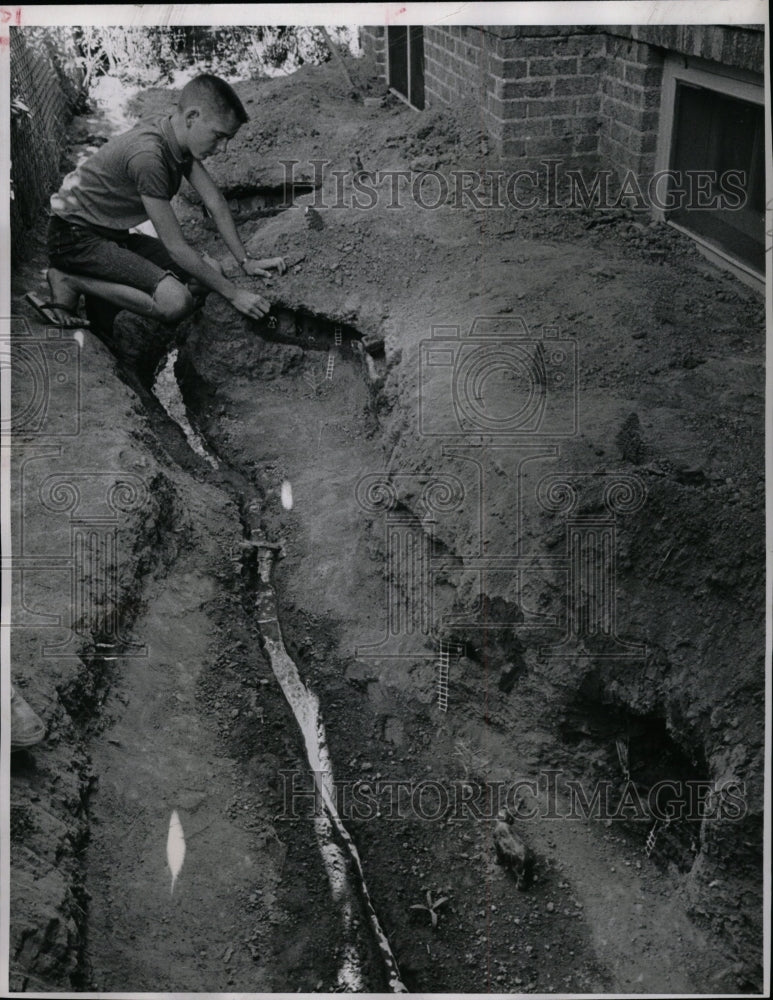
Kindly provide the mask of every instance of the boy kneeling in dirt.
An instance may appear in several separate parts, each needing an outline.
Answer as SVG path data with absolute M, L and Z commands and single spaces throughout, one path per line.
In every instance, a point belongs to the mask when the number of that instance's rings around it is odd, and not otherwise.
M 264 297 L 240 288 L 226 278 L 217 262 L 188 245 L 170 203 L 185 176 L 198 192 L 224 240 L 246 275 L 268 277 L 272 268 L 283 274 L 286 269 L 283 258 L 251 259 L 244 249 L 225 200 L 201 162 L 234 135 L 249 118 L 235 91 L 220 78 L 206 74 L 192 79 L 182 90 L 175 112 L 144 121 L 108 142 L 63 181 L 61 189 L 51 197 L 52 214 L 48 231 L 50 303 L 41 303 L 34 295 L 27 297 L 48 324 L 72 328 L 86 325 L 76 315 L 82 292 L 88 323 L 97 335 L 109 337 L 116 314 L 123 309 L 166 323 L 179 323 L 199 305 L 209 290 L 219 293 L 242 314 L 258 319 L 267 313 L 271 305 Z M 160 238 L 128 231 L 149 219 Z

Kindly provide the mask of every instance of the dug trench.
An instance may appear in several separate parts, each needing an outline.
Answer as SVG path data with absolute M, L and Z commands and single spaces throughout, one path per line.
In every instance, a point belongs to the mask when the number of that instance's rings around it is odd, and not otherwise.
M 625 766 L 643 791 L 661 779 L 701 780 L 710 773 L 699 742 L 677 744 L 658 711 L 646 712 L 610 692 L 598 670 L 573 687 L 550 678 L 518 628 L 518 611 L 499 598 L 486 601 L 483 630 L 459 625 L 448 635 L 466 654 L 454 662 L 447 714 L 435 705 L 435 640 L 401 658 L 366 655 L 384 636 L 387 601 L 383 519 L 364 509 L 356 484 L 380 470 L 390 480 L 383 438 L 387 360 L 379 336 L 363 339 L 351 324 L 277 306 L 259 331 L 226 321 L 214 303 L 183 331 L 176 368 L 189 414 L 219 468 L 216 473 L 192 452 L 147 390 L 148 379 L 129 378 L 160 450 L 203 484 L 214 480 L 231 500 L 217 510 L 218 553 L 193 529 L 166 478 L 155 484 L 163 514 L 154 528 L 155 570 L 133 625 L 153 653 L 120 673 L 95 657 L 82 660 L 93 696 L 79 682 L 62 699 L 91 736 L 91 772 L 99 776 L 88 806 L 80 959 L 70 975 L 80 988 L 197 989 L 340 989 L 340 914 L 331 896 L 308 808 L 310 772 L 297 728 L 268 665 L 255 612 L 255 571 L 244 543 L 256 534 L 282 547 L 274 576 L 286 645 L 304 680 L 320 699 L 336 779 L 344 789 L 361 782 L 470 789 L 476 804 L 432 820 L 433 803 L 398 817 L 362 806 L 345 820 L 360 854 L 371 899 L 409 989 L 424 991 L 589 991 L 689 987 L 706 980 L 750 974 L 687 916 L 679 887 L 711 849 L 718 853 L 711 870 L 754 866 L 754 828 L 733 830 L 732 860 L 694 823 L 674 823 L 651 854 L 644 851 L 649 817 L 629 811 L 620 822 L 525 822 L 522 833 L 537 854 L 536 883 L 524 894 L 494 861 L 490 823 L 479 816 L 486 783 L 531 779 L 547 767 L 562 777 L 555 794 L 566 804 L 565 779 L 614 777 L 616 803 Z M 163 854 L 163 816 L 174 807 L 182 817 L 189 852 L 170 906 Z M 365 989 L 385 989 L 385 971 L 364 911 L 353 922 Z M 427 891 L 446 900 L 434 930 L 424 909 Z M 416 529 L 427 532 L 412 496 L 401 499 L 401 510 Z
M 414 601 L 418 581 L 389 561 L 382 520 L 363 501 L 362 483 L 381 472 L 377 491 L 404 479 L 405 466 L 389 466 L 384 431 L 389 365 L 380 336 L 371 334 L 366 350 L 356 330 L 342 321 L 279 307 L 258 339 L 249 331 L 213 337 L 212 323 L 204 316 L 189 329 L 177 368 L 187 403 L 214 454 L 254 482 L 263 514 L 262 530 L 283 548 L 276 577 L 287 647 L 309 685 L 320 697 L 339 787 L 375 795 L 347 815 L 363 861 L 371 894 L 409 989 L 424 991 L 541 991 L 664 988 L 701 981 L 700 964 L 712 962 L 710 981 L 746 974 L 736 962 L 718 967 L 710 935 L 697 929 L 680 906 L 678 884 L 712 848 L 710 830 L 686 819 L 665 825 L 647 850 L 652 815 L 629 800 L 612 822 L 526 824 L 524 835 L 537 852 L 537 881 L 525 897 L 493 863 L 491 811 L 481 807 L 497 778 L 512 783 L 554 768 L 556 811 L 568 816 L 566 780 L 611 779 L 613 812 L 625 794 L 625 777 L 634 776 L 641 803 L 660 780 L 705 786 L 709 770 L 700 742 L 677 742 L 659 711 L 645 711 L 608 691 L 597 671 L 589 670 L 576 688 L 552 677 L 519 636 L 523 615 L 500 599 L 482 598 L 484 629 L 455 625 L 445 637 L 465 653 L 456 660 L 447 714 L 436 707 L 437 636 L 422 635 L 424 649 L 383 648 L 391 608 L 388 594 L 398 575 L 399 601 Z M 445 813 L 415 797 L 396 817 L 394 789 L 402 786 L 438 796 L 437 784 L 458 794 Z M 754 871 L 758 823 L 733 829 L 733 863 Z M 425 892 L 449 899 L 439 933 L 415 923 Z M 395 500 L 415 531 L 428 532 L 414 491 Z M 463 624 L 459 598 L 448 585 L 436 594 Z M 306 812 L 309 784 L 300 777 L 295 809 Z M 433 545 L 446 551 L 458 572 L 461 558 L 434 536 Z M 286 809 L 289 783 L 297 779 L 283 775 Z
M 652 824 L 630 810 L 624 822 L 524 822 L 523 835 L 537 854 L 536 881 L 526 893 L 494 861 L 490 823 L 481 818 L 487 785 L 533 777 L 546 767 L 563 776 L 554 801 L 566 803 L 565 779 L 613 776 L 617 802 L 622 768 L 616 741 L 624 737 L 628 766 L 643 793 L 659 779 L 702 779 L 708 766 L 674 742 L 659 714 L 630 711 L 592 672 L 569 694 L 549 681 L 514 627 L 502 629 L 514 611 L 498 598 L 484 608 L 489 629 L 456 627 L 450 638 L 465 648 L 452 673 L 447 714 L 435 706 L 434 640 L 424 636 L 428 656 L 387 659 L 352 655 L 380 642 L 385 627 L 386 595 L 383 524 L 358 501 L 357 482 L 386 467 L 383 434 L 386 359 L 382 342 L 339 320 L 277 306 L 259 330 L 229 323 L 213 303 L 182 332 L 175 366 L 189 415 L 219 470 L 194 454 L 148 390 L 152 379 L 125 375 L 147 420 L 146 443 L 178 468 L 176 490 L 165 477 L 154 484 L 162 515 L 149 528 L 155 568 L 132 627 L 153 652 L 120 672 L 100 658 L 84 657 L 82 674 L 61 699 L 90 736 L 90 774 L 99 776 L 88 803 L 80 955 L 70 980 L 79 987 L 113 991 L 131 982 L 141 989 L 341 989 L 340 911 L 331 894 L 311 819 L 309 769 L 299 732 L 267 661 L 255 607 L 256 570 L 248 541 L 257 536 L 281 545 L 275 580 L 285 643 L 304 680 L 319 697 L 336 779 L 342 788 L 369 781 L 461 790 L 466 807 L 433 820 L 434 800 L 399 816 L 361 804 L 345 821 L 359 851 L 371 900 L 410 991 L 579 992 L 701 983 L 700 965 L 711 960 L 711 978 L 743 975 L 739 963 L 687 917 L 677 886 L 697 863 L 702 833 L 694 824 L 674 824 L 648 857 L 643 841 Z M 188 849 L 175 896 L 170 898 L 163 854 L 164 817 L 174 807 L 182 818 Z M 363 910 L 352 926 L 365 989 L 386 989 L 385 968 Z M 197 479 L 209 505 L 207 530 L 218 533 L 217 554 L 179 506 L 180 474 Z M 427 891 L 446 900 L 434 930 L 424 905 Z M 401 510 L 424 532 L 407 496 Z M 743 855 L 734 841 L 733 864 Z
M 289 656 L 319 703 L 335 780 L 345 790 L 359 781 L 427 788 L 429 799 L 391 816 L 383 801 L 341 813 L 360 857 L 370 900 L 409 990 L 431 992 L 733 992 L 759 988 L 763 715 L 761 707 L 761 306 L 752 293 L 705 264 L 673 230 L 636 228 L 624 214 L 596 229 L 572 213 L 503 213 L 500 219 L 449 205 L 432 212 L 322 211 L 322 229 L 308 228 L 301 206 L 242 223 L 242 237 L 259 257 L 271 246 L 294 262 L 289 274 L 266 285 L 273 321 L 248 324 L 215 297 L 177 333 L 175 368 L 189 416 L 218 468 L 194 452 L 148 390 L 171 339 L 127 319 L 110 351 L 86 333 L 82 350 L 83 433 L 66 454 L 73 468 L 94 469 L 97 447 L 105 466 L 136 473 L 148 484 L 146 503 L 122 522 L 120 615 L 147 656 L 99 657 L 86 635 L 80 658 L 49 660 L 24 686 L 50 727 L 46 747 L 15 759 L 11 959 L 16 987 L 154 991 L 335 990 L 342 986 L 341 899 L 336 899 L 309 807 L 311 787 L 305 743 L 268 660 L 254 541 L 280 545 L 273 572 L 279 621 Z M 423 368 L 423 341 L 443 339 L 446 359 L 461 355 L 454 328 L 510 339 L 521 315 L 536 342 L 553 325 L 578 346 L 582 417 L 576 436 L 528 444 L 525 456 L 484 434 L 454 445 L 453 365 Z M 607 647 L 556 651 L 567 590 L 563 564 L 569 522 L 559 500 L 577 492 L 577 515 L 603 523 L 607 509 L 599 485 L 609 475 L 645 483 L 645 501 L 623 503 L 615 523 L 617 637 L 645 655 L 626 659 Z M 269 137 L 304 119 L 306 87 L 370 162 L 382 154 L 399 167 L 420 147 L 458 156 L 447 114 L 415 121 L 407 110 L 342 109 L 320 72 L 259 88 Z M 493 787 L 540 778 L 537 817 L 517 822 L 536 859 L 534 884 L 523 892 L 495 861 L 491 821 L 478 808 Z M 656 827 L 630 797 L 627 774 L 642 798 L 659 782 L 744 783 L 746 817 L 734 822 L 676 820 Z M 415 624 L 405 608 L 422 611 L 421 579 L 388 561 L 397 536 L 436 558 L 434 620 L 447 622 L 440 636 Z M 365 988 L 387 988 L 386 969 L 360 892 L 349 925 Z M 571 782 L 609 781 L 613 806 L 628 792 L 629 808 L 613 819 L 568 818 Z M 172 893 L 165 847 L 172 812 L 176 812 L 187 850 Z M 436 705 L 437 638 L 462 651 L 450 661 L 447 712 Z M 494 415 L 507 413 L 514 372 L 499 369 L 484 384 Z M 459 789 L 467 808 L 431 818 L 435 789 Z M 185 234 L 212 253 L 215 244 L 197 208 L 189 205 Z M 481 556 L 513 553 L 513 538 L 532 561 L 479 571 Z M 32 638 L 21 633 L 16 662 L 36 662 Z M 220 180 L 244 173 L 236 143 Z M 538 484 L 551 472 L 569 484 L 539 495 Z M 573 409 L 559 393 L 553 417 Z

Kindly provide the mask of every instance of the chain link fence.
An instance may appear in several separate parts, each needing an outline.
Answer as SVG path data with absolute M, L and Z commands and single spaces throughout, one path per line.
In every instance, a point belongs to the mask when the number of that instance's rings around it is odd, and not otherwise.
M 23 29 L 10 28 L 11 108 L 11 174 L 12 196 L 10 207 L 12 250 L 14 260 L 22 259 L 32 251 L 33 233 L 52 192 L 58 187 L 61 176 L 61 159 L 67 140 L 67 126 L 82 97 L 80 73 L 67 73 L 59 62 L 53 45 L 34 51 L 24 36 Z

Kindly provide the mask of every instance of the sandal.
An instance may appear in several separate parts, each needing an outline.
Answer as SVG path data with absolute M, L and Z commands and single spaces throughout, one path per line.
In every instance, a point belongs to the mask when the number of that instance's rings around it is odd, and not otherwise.
M 75 310 L 61 303 L 44 301 L 34 293 L 30 292 L 25 295 L 26 301 L 33 307 L 45 325 L 66 329 L 87 329 L 91 326 L 88 320 L 80 318 Z M 77 322 L 70 324 L 60 321 L 51 310 L 60 310 Z

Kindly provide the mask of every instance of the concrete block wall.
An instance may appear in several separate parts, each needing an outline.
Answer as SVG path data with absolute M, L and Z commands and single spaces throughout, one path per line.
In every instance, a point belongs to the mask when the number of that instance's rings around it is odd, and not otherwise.
M 655 158 L 660 117 L 661 91 L 663 71 L 663 50 L 630 38 L 606 36 L 606 60 L 600 83 L 601 102 L 600 108 L 599 151 L 603 162 L 621 174 L 631 169 L 644 182 L 655 170 Z
M 529 159 L 562 156 L 580 160 L 598 152 L 599 72 L 603 62 L 604 38 L 599 35 L 578 34 L 573 27 L 528 28 L 488 26 L 484 28 L 464 27 L 425 27 L 425 89 L 429 105 L 451 104 L 461 100 L 473 100 L 481 111 L 483 121 L 497 151 L 508 157 L 525 157 Z
M 749 25 L 728 27 L 715 25 L 640 25 L 624 28 L 617 25 L 600 29 L 613 36 L 619 35 L 673 52 L 707 60 L 726 67 L 731 67 L 762 75 L 764 64 L 764 25 Z
M 668 25 L 640 26 L 428 26 L 424 27 L 425 87 L 427 107 L 473 102 L 496 151 L 506 158 L 533 160 L 554 156 L 573 162 L 600 162 L 622 174 L 631 169 L 644 180 L 654 168 L 659 119 L 664 56 L 667 50 L 755 73 L 761 78 L 764 62 L 764 29 L 760 26 L 737 27 Z M 363 48 L 371 50 L 385 68 L 384 28 L 363 28 Z
M 386 75 L 386 63 L 385 30 L 383 26 L 364 26 L 360 28 L 360 40 L 364 56 L 368 58 Z
M 725 27 L 716 25 L 643 25 L 597 27 L 607 38 L 607 58 L 601 88 L 601 122 L 599 149 L 602 161 L 622 173 L 629 169 L 645 180 L 654 171 L 657 136 L 660 125 L 662 80 L 664 57 L 667 52 L 704 60 L 718 68 L 741 70 L 757 75 L 761 84 L 764 64 L 764 28 L 760 26 Z

